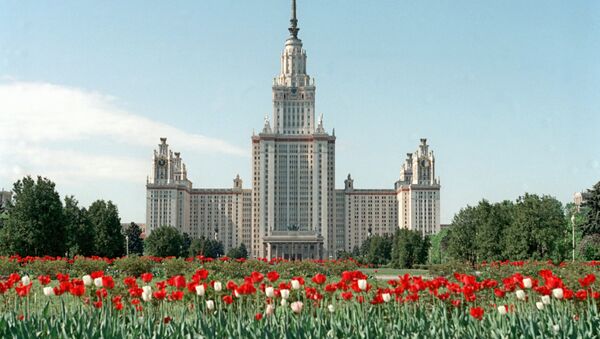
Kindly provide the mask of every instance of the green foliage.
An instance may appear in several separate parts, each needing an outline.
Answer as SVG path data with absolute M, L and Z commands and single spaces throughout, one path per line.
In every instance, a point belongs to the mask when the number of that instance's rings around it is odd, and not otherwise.
M 183 238 L 179 231 L 173 227 L 169 226 L 161 226 L 150 233 L 144 240 L 144 247 L 146 255 L 162 257 L 175 256 L 180 256 L 183 245 Z
M 88 216 L 85 208 L 79 208 L 77 200 L 72 196 L 67 196 L 65 199 L 64 213 L 65 217 L 66 237 L 66 242 L 67 252 L 69 256 L 77 256 L 75 255 L 89 256 L 94 254 L 94 230 Z
M 96 255 L 105 257 L 114 258 L 125 255 L 125 238 L 121 231 L 120 219 L 117 208 L 111 201 L 97 200 L 89 208 L 88 215 L 95 232 L 95 237 L 94 246 Z
M 143 253 L 143 247 L 144 243 L 142 237 L 141 239 L 142 229 L 135 222 L 131 222 L 129 226 L 125 230 L 125 235 L 127 238 L 128 250 L 130 255 L 136 254 L 141 256 Z
M 182 245 L 181 249 L 180 254 L 181 257 L 185 257 L 188 255 L 192 240 L 192 239 L 189 235 L 189 234 L 184 232 L 182 235 Z
M 493 261 L 510 259 L 515 260 L 532 259 L 548 259 L 561 260 L 568 256 L 570 245 L 568 241 L 570 233 L 562 205 L 559 201 L 552 197 L 526 194 L 514 203 L 507 201 L 492 204 L 483 199 L 476 207 L 468 206 L 462 209 L 454 216 L 448 236 L 447 255 L 450 259 L 469 263 L 473 266 L 477 263 L 483 261 Z M 441 263 L 442 254 L 438 254 Z
M 70 268 L 70 272 L 72 275 L 80 277 L 86 274 L 90 274 L 92 272 L 101 271 L 105 271 L 109 266 L 108 262 L 102 260 L 87 258 L 79 256 L 76 256 L 73 261 Z
M 0 240 L 2 250 L 8 254 L 19 254 L 23 256 L 32 255 L 49 255 L 56 256 L 65 254 L 65 222 L 62 204 L 59 195 L 55 189 L 55 184 L 48 179 L 39 177 L 35 180 L 28 176 L 14 183 L 13 193 L 14 203 L 8 210 L 8 218 L 0 233 Z
M 113 269 L 121 273 L 126 276 L 139 276 L 143 273 L 152 272 L 155 266 L 155 262 L 150 259 L 146 257 L 140 257 L 136 255 L 130 255 L 129 257 L 125 257 L 117 259 L 113 262 Z
M 216 240 L 211 239 L 207 239 L 203 237 L 193 239 L 190 248 L 189 254 L 192 256 L 202 255 L 206 257 L 212 258 L 216 258 L 224 254 L 224 248 L 222 243 Z
M 579 258 L 590 261 L 593 260 L 600 260 L 600 234 L 592 234 L 584 237 L 579 244 L 578 249 L 579 254 Z
M 184 275 L 192 271 L 192 265 L 190 262 L 186 261 L 182 258 L 170 258 L 172 259 L 167 259 L 162 262 L 162 269 L 164 270 L 164 274 L 168 277 L 178 275 Z
M 561 240 L 567 236 L 566 231 L 567 227 L 562 204 L 554 198 L 549 196 L 544 196 L 540 197 L 534 194 L 526 194 L 520 197 L 515 205 L 514 218 L 513 222 L 506 229 L 504 235 L 504 256 L 513 260 L 536 259 L 545 259 L 550 258 L 558 260 L 564 259 L 567 255 L 564 248 L 559 245 L 565 243 Z
M 0 277 L 4 276 L 5 277 L 11 274 L 12 273 L 19 272 L 20 268 L 19 264 L 16 260 L 4 257 L 0 257 Z
M 393 243 L 393 238 L 389 236 L 380 236 L 376 235 L 368 238 L 365 242 L 368 245 L 366 249 L 367 252 L 363 254 L 366 258 L 366 261 L 371 264 L 378 265 L 383 265 L 389 263 L 391 259 Z
M 440 232 L 430 237 L 431 246 L 429 250 L 428 261 L 431 264 L 440 264 L 444 263 L 448 261 L 448 257 L 447 253 L 449 244 L 449 228 L 443 228 Z
M 246 258 L 248 257 L 248 253 L 246 247 L 242 242 L 239 247 L 235 247 L 230 249 L 227 253 L 226 255 L 227 257 L 235 259 Z
M 69 263 L 65 260 L 45 261 L 47 260 L 38 260 L 30 263 L 26 265 L 23 269 L 23 271 L 32 277 L 36 277 L 40 275 L 48 275 L 55 279 L 56 273 L 61 273 L 68 272 L 69 268 Z
M 476 243 L 478 220 L 478 215 L 476 207 L 468 206 L 460 210 L 455 216 L 454 216 L 449 234 L 448 254 L 450 258 L 460 261 L 475 264 L 477 260 L 477 252 Z
M 402 229 L 397 230 L 393 240 L 392 259 L 392 265 L 396 268 L 411 268 L 417 265 L 426 263 L 430 244 L 429 238 L 424 238 L 420 232 L 412 230 Z
M 585 200 L 582 206 L 583 208 L 587 209 L 586 219 L 582 226 L 583 235 L 585 236 L 595 234 L 600 234 L 600 182 L 597 182 L 592 188 L 588 190 L 585 196 Z

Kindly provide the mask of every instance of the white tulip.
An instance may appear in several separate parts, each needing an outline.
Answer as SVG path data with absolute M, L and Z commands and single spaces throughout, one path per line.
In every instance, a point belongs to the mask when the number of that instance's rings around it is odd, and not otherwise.
M 152 300 L 152 293 L 150 292 L 143 292 L 142 295 L 142 299 L 144 302 L 148 302 Z
M 538 310 L 543 310 L 544 308 L 544 303 L 539 301 L 537 303 L 536 301 L 536 306 Z
M 205 288 L 203 284 L 202 284 L 195 286 L 196 294 L 196 295 L 200 296 L 204 296 L 205 294 Z
M 555 325 L 552 326 L 552 327 L 555 332 L 559 332 L 560 328 L 561 327 L 557 324 Z
M 532 287 L 532 280 L 529 278 L 524 278 L 523 280 L 523 284 L 524 288 L 529 289 Z
M 216 292 L 218 292 L 222 291 L 222 283 L 219 281 L 215 281 L 213 287 Z
M 94 279 L 94 285 L 97 287 L 102 287 L 103 285 L 102 278 L 100 277 Z
M 240 296 L 238 292 L 236 291 L 238 290 L 234 290 L 234 296 L 237 298 L 241 297 Z
M 543 295 L 541 298 L 542 303 L 546 305 L 550 304 L 551 300 L 550 302 L 550 296 L 547 295 Z
M 21 278 L 21 281 L 24 286 L 25 285 L 29 285 L 31 281 L 29 277 L 29 276 L 26 275 Z
M 267 297 L 271 298 L 275 296 L 274 292 L 274 288 L 272 287 L 266 287 L 265 289 L 265 293 Z
M 300 289 L 300 283 L 299 281 L 294 279 L 295 280 L 291 280 L 291 283 L 292 289 Z
M 508 310 L 507 311 L 507 307 L 504 305 L 498 306 L 498 309 L 499 314 L 504 315 L 506 315 Z
M 525 300 L 526 299 L 526 295 L 524 291 L 522 290 L 518 290 L 515 292 L 517 299 L 521 300 Z
M 289 297 L 290 291 L 287 289 L 281 289 L 280 292 L 281 298 L 284 299 L 288 299 Z
M 286 299 L 282 299 L 281 302 L 281 306 L 285 307 L 287 304 L 287 300 Z
M 150 288 L 152 287 L 147 285 L 142 287 L 143 293 L 151 293 L 152 288 Z
M 387 303 L 388 302 L 391 300 L 391 295 L 388 293 L 383 293 L 382 296 L 383 301 Z
M 43 294 L 46 296 L 51 296 L 55 295 L 54 290 L 52 287 L 47 286 L 43 288 Z
M 335 308 L 334 305 L 330 304 L 328 305 L 328 309 L 330 313 L 334 313 L 335 312 Z
M 364 291 L 365 290 L 367 289 L 367 281 L 365 279 L 361 279 L 359 280 L 358 281 L 358 285 L 359 289 Z
M 82 278 L 82 280 L 85 286 L 91 286 L 93 282 L 93 281 L 90 275 L 84 275 Z
M 214 301 L 212 300 L 207 300 L 206 303 L 206 308 L 209 310 L 213 310 L 215 305 L 214 306 Z
M 292 311 L 296 313 L 300 313 L 301 312 L 303 307 L 303 303 L 299 301 L 298 301 L 291 303 L 291 307 Z
M 564 293 L 562 288 L 556 288 L 552 290 L 552 295 L 557 299 L 562 299 L 564 297 Z
M 265 313 L 267 316 L 272 315 L 274 313 L 274 309 L 275 309 L 274 305 L 270 304 L 268 304 L 266 308 Z

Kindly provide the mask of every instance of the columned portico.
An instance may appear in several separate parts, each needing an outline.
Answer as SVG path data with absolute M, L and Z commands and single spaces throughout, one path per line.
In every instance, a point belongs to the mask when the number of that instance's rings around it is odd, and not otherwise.
M 323 237 L 312 231 L 272 231 L 270 235 L 264 238 L 264 245 L 267 249 L 267 255 L 269 259 L 274 258 L 281 258 L 289 260 L 296 260 L 311 259 L 318 260 L 323 259 Z

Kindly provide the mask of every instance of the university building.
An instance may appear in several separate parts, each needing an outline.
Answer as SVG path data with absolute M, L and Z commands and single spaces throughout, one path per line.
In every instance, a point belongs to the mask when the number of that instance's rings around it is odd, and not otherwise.
M 187 176 L 187 170 L 180 154 L 170 149 L 166 138 L 161 138 L 152 160 L 152 171 L 147 182 L 147 235 L 159 226 L 169 225 L 194 237 L 214 238 L 222 242 L 226 250 L 244 243 L 253 257 L 280 257 L 292 259 L 324 259 L 335 258 L 340 250 L 350 251 L 372 235 L 392 235 L 398 227 L 417 230 L 425 235 L 436 233 L 440 228 L 440 182 L 435 176 L 435 159 L 426 139 L 422 139 L 416 151 L 409 154 L 401 168 L 399 180 L 388 189 L 355 189 L 352 177 L 348 175 L 343 189 L 335 189 L 335 132 L 330 133 L 325 129 L 322 116 L 316 119 L 314 79 L 307 74 L 306 61 L 307 55 L 300 40 L 295 0 L 293 0 L 289 32 L 281 58 L 280 74 L 273 80 L 272 92 L 273 110 L 271 119 L 266 118 L 261 132 L 252 136 L 252 170 L 251 187 L 244 189 L 242 179 L 236 175 L 231 188 L 215 189 L 194 188 Z

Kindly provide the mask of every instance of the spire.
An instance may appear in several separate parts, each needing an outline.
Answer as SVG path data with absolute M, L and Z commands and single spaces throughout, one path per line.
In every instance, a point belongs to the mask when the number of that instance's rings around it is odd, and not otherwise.
M 289 29 L 288 29 L 291 34 L 294 38 L 297 38 L 297 36 L 299 29 L 297 26 L 298 21 L 296 15 L 296 0 L 292 0 L 292 10 L 290 24 L 291 24 Z

